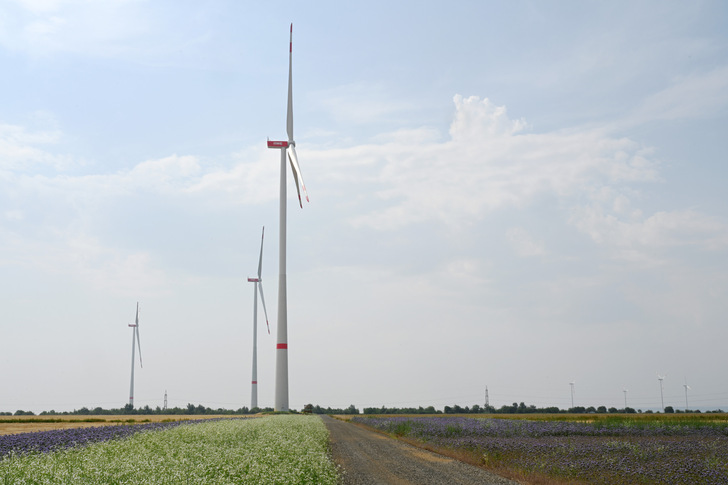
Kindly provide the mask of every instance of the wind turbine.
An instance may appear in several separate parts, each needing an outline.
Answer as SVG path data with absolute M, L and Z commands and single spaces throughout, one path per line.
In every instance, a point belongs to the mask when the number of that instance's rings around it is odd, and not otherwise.
M 264 299 L 262 283 L 262 259 L 263 249 L 264 227 L 263 227 L 261 239 L 261 245 L 257 277 L 248 277 L 248 282 L 254 282 L 254 308 L 253 325 L 253 356 L 251 400 L 251 408 L 258 408 L 257 397 L 257 309 L 258 291 L 260 291 L 260 298 L 262 302 L 266 318 L 266 324 L 268 328 L 268 332 L 270 335 L 270 329 L 268 323 L 268 317 Z
M 623 388 L 624 397 L 624 401 L 625 411 L 627 407 L 627 394 L 628 390 L 625 388 Z
M 688 390 L 692 389 L 687 384 L 686 377 L 685 379 L 685 384 L 683 384 L 683 386 L 685 389 L 685 394 L 686 406 L 685 408 L 686 412 L 687 412 L 689 408 L 688 403 Z
M 664 414 L 664 412 L 665 406 L 664 408 L 663 388 L 663 381 L 666 376 L 667 375 L 661 376 L 658 372 L 657 374 L 657 379 L 658 379 L 660 383 L 661 399 L 662 410 Z
M 137 302 L 136 314 L 135 323 L 127 325 L 130 327 L 133 327 L 132 348 L 131 371 L 131 379 L 130 390 L 129 405 L 132 409 L 134 405 L 134 379 L 135 357 L 135 347 L 139 348 L 140 367 L 143 367 L 142 362 L 139 334 L 139 303 Z
M 574 391 L 575 381 L 573 381 L 569 383 L 571 387 L 571 400 L 572 408 L 574 408 Z
M 293 134 L 292 65 L 292 23 L 290 29 L 289 55 L 288 99 L 287 108 L 287 141 L 267 141 L 268 148 L 275 149 L 280 149 L 280 198 L 279 221 L 279 272 L 278 295 L 278 316 L 276 354 L 276 366 L 275 411 L 289 411 L 288 382 L 288 363 L 287 312 L 286 257 L 286 157 L 290 163 L 298 194 L 299 204 L 302 209 L 301 191 L 299 187 L 299 182 L 307 201 L 309 200 L 298 162 Z

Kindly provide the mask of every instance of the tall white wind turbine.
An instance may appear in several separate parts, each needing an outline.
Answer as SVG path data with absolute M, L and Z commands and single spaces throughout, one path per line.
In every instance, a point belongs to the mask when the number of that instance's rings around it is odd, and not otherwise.
M 664 405 L 663 388 L 663 380 L 665 379 L 666 375 L 662 375 L 662 377 L 658 372 L 657 374 L 657 379 L 659 380 L 660 384 L 661 399 L 661 403 L 663 414 L 665 409 Z
M 127 326 L 133 327 L 132 346 L 131 371 L 131 378 L 129 400 L 129 406 L 133 408 L 134 404 L 134 380 L 135 358 L 135 348 L 138 347 L 139 351 L 140 367 L 143 367 L 142 361 L 139 332 L 139 303 L 137 302 L 135 323 Z
M 279 274 L 278 297 L 278 316 L 276 354 L 276 366 L 275 411 L 289 411 L 288 379 L 287 301 L 286 266 L 286 157 L 290 163 L 298 194 L 299 204 L 302 209 L 301 188 L 308 202 L 309 200 L 298 162 L 293 134 L 292 66 L 292 23 L 290 29 L 289 53 L 288 101 L 287 106 L 287 129 L 288 141 L 267 141 L 268 148 L 280 149 L 280 185 L 279 234 Z
M 688 402 L 688 390 L 692 389 L 687 384 L 686 378 L 685 377 L 685 382 L 683 385 L 683 386 L 685 389 L 685 399 L 686 405 L 685 409 L 686 413 L 689 409 Z
M 257 310 L 258 290 L 260 293 L 260 297 L 266 317 L 266 324 L 270 335 L 270 329 L 268 323 L 268 319 L 263 292 L 262 281 L 262 260 L 263 250 L 264 228 L 263 226 L 261 240 L 261 244 L 258 268 L 257 277 L 248 277 L 248 282 L 254 283 L 254 303 L 253 307 L 254 311 L 253 320 L 253 355 L 251 393 L 251 408 L 258 408 L 257 393 Z

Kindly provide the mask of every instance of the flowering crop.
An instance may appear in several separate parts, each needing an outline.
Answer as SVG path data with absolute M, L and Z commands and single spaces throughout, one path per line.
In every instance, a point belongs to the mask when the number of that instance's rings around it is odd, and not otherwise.
M 354 420 L 384 431 L 420 440 L 443 448 L 466 450 L 481 457 L 486 466 L 500 466 L 559 478 L 605 484 L 723 484 L 728 483 L 728 425 L 695 426 L 654 423 L 644 425 L 627 422 L 606 424 L 591 423 L 447 417 L 423 418 L 392 417 L 388 418 L 353 418 Z
M 95 427 L 62 429 L 0 436 L 0 459 L 11 454 L 19 454 L 31 452 L 39 452 L 44 453 L 75 446 L 81 446 L 113 439 L 125 438 L 139 432 L 167 429 L 185 423 L 192 423 L 198 421 L 176 421 L 172 422 L 161 422 L 132 425 L 101 426 Z
M 187 483 L 210 484 L 281 483 L 311 483 L 336 484 L 338 477 L 336 469 L 328 456 L 328 432 L 319 417 L 281 415 L 254 419 L 209 421 L 187 426 L 180 426 L 153 433 L 142 432 L 124 439 L 116 439 L 84 447 L 73 447 L 49 453 L 14 454 L 0 461 L 0 483 L 25 483 L 42 484 L 72 483 L 103 484 L 174 484 Z

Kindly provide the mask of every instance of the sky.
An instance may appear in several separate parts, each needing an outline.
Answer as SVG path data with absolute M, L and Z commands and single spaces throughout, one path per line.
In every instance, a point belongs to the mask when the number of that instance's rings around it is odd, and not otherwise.
M 723 369 L 728 330 L 728 198 L 725 194 L 728 115 L 728 5 L 720 1 L 532 1 L 270 2 L 138 0 L 0 0 L 0 301 L 4 318 L 0 335 L 0 411 L 123 407 L 128 401 L 133 323 L 139 301 L 142 363 L 135 370 L 135 405 L 181 407 L 190 403 L 231 410 L 250 405 L 253 337 L 253 284 L 264 225 L 263 280 L 271 334 L 261 311 L 258 323 L 258 405 L 273 407 L 278 283 L 279 151 L 266 149 L 266 138 L 285 139 L 289 28 L 293 22 L 293 93 L 296 147 L 310 201 L 300 210 L 292 179 L 288 176 L 287 270 L 290 407 L 417 407 L 485 404 L 497 407 L 515 402 L 566 409 L 574 405 L 658 410 L 662 405 L 658 374 L 664 376 L 664 405 L 681 409 L 688 408 L 728 410 L 728 386 Z

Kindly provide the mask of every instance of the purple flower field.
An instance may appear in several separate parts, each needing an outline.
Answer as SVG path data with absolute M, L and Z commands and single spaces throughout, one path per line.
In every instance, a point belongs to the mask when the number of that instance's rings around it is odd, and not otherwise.
M 533 421 L 517 419 L 485 419 L 461 417 L 356 417 L 351 420 L 380 430 L 453 450 L 465 450 L 481 456 L 485 466 L 501 466 L 523 472 L 548 476 L 556 479 L 575 480 L 600 484 L 728 484 L 728 424 L 692 425 L 655 422 L 643 423 L 628 421 L 609 423 L 593 423 L 558 421 Z
M 162 430 L 185 424 L 195 423 L 203 420 L 189 421 L 157 422 L 140 424 L 104 426 L 80 428 L 60 429 L 56 430 L 32 432 L 0 436 L 0 461 L 11 454 L 40 453 L 45 453 L 76 446 L 82 446 L 114 439 L 122 439 L 140 432 Z

